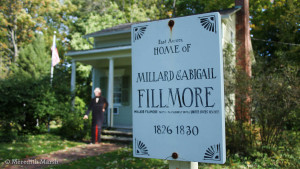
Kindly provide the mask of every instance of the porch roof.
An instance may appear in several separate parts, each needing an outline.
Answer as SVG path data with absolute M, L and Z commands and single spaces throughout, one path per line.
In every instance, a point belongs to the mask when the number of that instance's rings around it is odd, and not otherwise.
M 72 56 L 84 55 L 93 54 L 100 53 L 111 52 L 118 51 L 127 50 L 131 50 L 131 45 L 127 46 L 123 46 L 111 47 L 105 48 L 95 49 L 83 50 L 67 51 L 69 52 L 65 54 L 68 56 L 70 56 L 74 57 Z

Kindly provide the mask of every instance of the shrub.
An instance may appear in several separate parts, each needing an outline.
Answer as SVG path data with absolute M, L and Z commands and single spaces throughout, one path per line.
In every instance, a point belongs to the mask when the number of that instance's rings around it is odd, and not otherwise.
M 65 137 L 69 139 L 78 140 L 82 140 L 83 138 L 90 137 L 91 123 L 91 118 L 90 118 L 87 120 L 83 120 L 83 117 L 85 113 L 86 107 L 84 102 L 83 101 L 83 100 L 76 96 L 75 99 L 75 106 L 74 110 L 64 114 L 62 117 L 62 127 L 60 128 L 60 132 L 61 136 Z
M 255 122 L 259 126 L 260 144 L 260 149 L 270 154 L 272 151 L 272 149 L 279 147 L 280 143 L 283 139 L 284 133 L 287 128 L 293 129 L 299 129 L 299 125 L 297 127 L 297 123 L 299 124 L 299 107 L 300 103 L 299 99 L 300 93 L 300 82 L 299 78 L 297 74 L 298 70 L 292 67 L 283 67 L 280 69 L 274 69 L 274 72 L 269 73 L 258 76 L 253 79 L 252 91 L 253 105 L 252 115 Z
M 248 122 L 246 117 L 239 115 L 242 115 L 250 113 L 249 108 L 250 103 L 247 101 L 249 93 L 250 80 L 246 73 L 239 67 L 237 67 L 234 61 L 235 56 L 234 51 L 232 44 L 227 43 L 224 47 L 223 51 L 224 61 L 224 84 L 225 94 L 226 120 L 225 122 L 227 151 L 231 154 L 238 154 L 246 156 L 250 154 L 254 151 L 256 135 L 257 135 L 255 130 L 253 126 Z M 240 108 L 238 114 L 236 111 L 236 107 L 235 103 L 237 98 L 239 98 L 239 104 Z
M 56 94 L 50 85 L 50 78 L 42 78 L 38 79 L 27 77 L 22 76 L 22 74 L 15 74 L 7 79 L 0 81 L 0 117 L 1 115 L 0 123 L 1 131 L 7 134 L 2 137 L 6 137 L 5 141 L 11 140 L 19 135 L 30 133 L 38 133 L 45 132 L 49 121 L 49 118 L 57 116 L 65 111 L 65 103 L 61 102 L 56 99 Z M 10 134 L 8 133 L 13 133 L 11 139 L 6 139 Z
M 235 154 L 237 153 L 244 156 L 248 156 L 255 152 L 255 148 L 256 144 L 255 143 L 257 135 L 257 131 L 255 130 L 254 126 L 247 122 L 237 121 L 232 120 L 227 118 L 226 121 L 226 127 L 225 125 L 226 131 L 226 145 L 227 149 L 230 153 L 231 154 Z

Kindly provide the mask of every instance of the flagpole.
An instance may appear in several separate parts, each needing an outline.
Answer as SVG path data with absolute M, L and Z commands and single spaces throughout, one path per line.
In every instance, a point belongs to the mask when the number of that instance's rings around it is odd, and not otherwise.
M 52 87 L 53 74 L 54 68 L 54 66 L 52 64 L 53 55 L 51 58 L 51 68 L 50 79 L 50 83 Z M 52 52 L 52 54 L 54 49 L 55 51 L 55 45 L 56 35 L 56 31 L 54 31 L 53 39 Z
M 50 80 L 50 84 L 52 88 L 53 75 L 54 69 L 54 65 L 52 63 L 53 63 L 52 59 L 53 61 L 53 53 L 55 49 L 55 45 L 56 35 L 56 31 L 54 31 L 53 40 L 52 51 L 51 60 L 51 65 Z M 50 131 L 50 115 L 48 115 L 48 134 Z

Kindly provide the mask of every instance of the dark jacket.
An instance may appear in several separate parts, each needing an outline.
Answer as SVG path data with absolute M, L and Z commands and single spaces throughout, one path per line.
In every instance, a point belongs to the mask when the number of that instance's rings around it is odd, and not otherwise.
M 89 115 L 90 111 L 92 111 L 92 125 L 96 125 L 96 123 L 99 127 L 100 125 L 102 126 L 104 118 L 103 106 L 104 106 L 105 110 L 108 106 L 108 103 L 106 99 L 104 97 L 100 96 L 98 97 L 94 97 L 91 101 L 85 114 L 88 115 Z M 96 103 L 96 98 L 100 98 L 99 99 L 98 103 Z

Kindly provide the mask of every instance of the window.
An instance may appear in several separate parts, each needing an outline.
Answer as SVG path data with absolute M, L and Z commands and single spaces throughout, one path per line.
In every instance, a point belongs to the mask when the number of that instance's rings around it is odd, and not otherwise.
M 119 113 L 119 107 L 114 107 L 113 109 L 113 113 L 114 115 L 118 115 Z
M 129 105 L 129 84 L 130 86 L 129 77 L 127 76 L 124 76 L 120 77 L 115 77 L 114 80 L 114 104 L 122 104 L 123 106 L 125 105 Z
M 113 102 L 116 104 L 121 104 L 122 100 L 122 85 L 123 87 L 122 82 L 122 77 L 115 77 L 114 80 L 114 89 Z
M 118 106 L 118 104 L 124 106 L 128 106 L 130 97 L 129 99 L 130 77 L 128 76 L 116 76 L 118 77 L 114 77 L 114 87 L 113 91 L 114 93 L 113 100 L 114 104 Z M 101 77 L 100 80 L 100 87 L 102 91 L 102 94 L 103 96 L 108 98 L 108 92 L 107 94 L 108 86 L 108 77 Z

